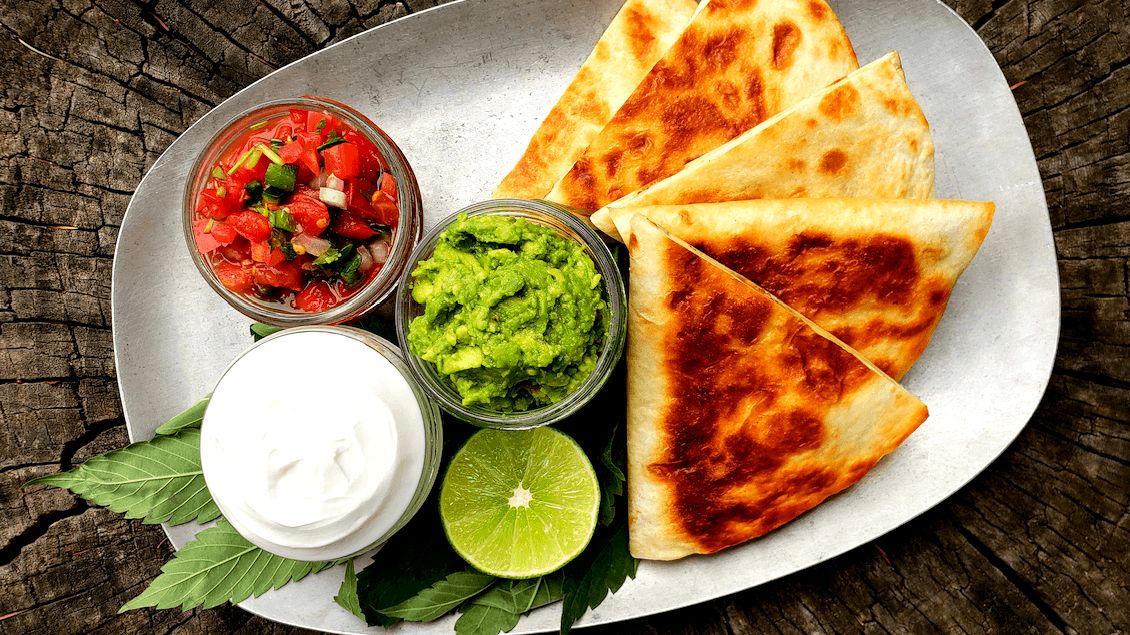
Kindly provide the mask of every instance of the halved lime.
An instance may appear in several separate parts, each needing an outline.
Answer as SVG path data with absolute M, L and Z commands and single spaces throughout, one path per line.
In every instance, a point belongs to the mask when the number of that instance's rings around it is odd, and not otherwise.
M 447 537 L 454 549 L 470 564 L 481 571 L 503 578 L 531 578 L 555 571 L 580 554 L 592 537 L 597 522 L 600 496 L 597 477 L 589 460 L 580 446 L 570 437 L 549 426 L 515 432 L 484 428 L 476 433 L 454 454 L 442 483 L 440 495 L 440 513 Z

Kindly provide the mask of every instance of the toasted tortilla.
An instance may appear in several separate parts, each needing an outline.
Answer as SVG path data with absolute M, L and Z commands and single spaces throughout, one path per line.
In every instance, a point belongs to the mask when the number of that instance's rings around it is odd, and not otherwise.
M 659 58 L 671 45 L 689 22 L 698 5 L 692 0 L 627 0 L 610 24 L 568 87 L 534 134 L 524 154 L 492 194 L 490 198 L 543 198 L 612 117 Z
M 694 553 L 710 553 L 768 533 L 861 479 L 884 455 L 892 451 L 929 416 L 925 405 L 858 354 L 754 285 L 637 215 L 629 242 L 632 281 L 629 303 L 628 386 L 628 490 L 630 551 L 637 558 L 670 560 Z
M 923 353 L 943 315 L 955 283 L 975 255 L 990 228 L 995 208 L 994 203 L 932 199 L 768 199 L 722 203 L 644 207 L 633 210 L 741 275 L 753 281 L 857 351 L 894 379 L 900 379 Z
M 650 182 L 674 174 L 688 162 L 725 143 L 859 67 L 852 46 L 832 9 L 822 0 L 707 0 L 683 32 L 546 198 L 590 213 Z
M 926 118 L 906 84 L 898 53 L 892 52 L 805 99 L 722 146 L 690 162 L 679 172 L 611 203 L 591 216 L 592 224 L 618 240 L 622 231 L 627 233 L 631 207 L 769 198 L 828 197 L 901 198 L 928 198 L 934 196 L 934 145 Z

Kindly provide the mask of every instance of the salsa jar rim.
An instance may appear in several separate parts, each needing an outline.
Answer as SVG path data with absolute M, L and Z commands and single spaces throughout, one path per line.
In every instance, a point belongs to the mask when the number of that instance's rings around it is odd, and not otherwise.
M 390 136 L 367 117 L 352 107 L 324 97 L 304 96 L 271 100 L 243 110 L 223 124 L 209 139 L 194 161 L 187 178 L 182 199 L 182 227 L 192 261 L 208 285 L 231 306 L 247 317 L 272 326 L 287 327 L 313 325 L 338 324 L 360 318 L 390 298 L 413 249 L 423 235 L 423 212 L 422 197 L 415 174 L 403 152 Z M 325 111 L 347 122 L 376 146 L 396 180 L 399 208 L 399 217 L 388 257 L 381 271 L 359 290 L 328 309 L 317 312 L 309 312 L 259 301 L 224 286 L 209 263 L 197 249 L 193 223 L 200 194 L 205 189 L 214 165 L 252 125 L 286 115 L 292 108 L 310 111 Z

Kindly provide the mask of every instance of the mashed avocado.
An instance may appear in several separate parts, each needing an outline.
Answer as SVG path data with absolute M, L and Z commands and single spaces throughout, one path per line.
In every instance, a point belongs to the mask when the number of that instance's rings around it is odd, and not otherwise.
M 414 269 L 413 299 L 424 307 L 424 314 L 411 321 L 407 338 L 410 351 L 435 365 L 440 374 L 448 377 L 466 404 L 507 412 L 522 411 L 556 403 L 580 386 L 593 370 L 601 350 L 606 327 L 606 304 L 601 293 L 600 274 L 580 243 L 561 237 L 553 229 L 512 216 L 484 215 L 469 218 L 463 215 L 440 236 L 432 257 Z

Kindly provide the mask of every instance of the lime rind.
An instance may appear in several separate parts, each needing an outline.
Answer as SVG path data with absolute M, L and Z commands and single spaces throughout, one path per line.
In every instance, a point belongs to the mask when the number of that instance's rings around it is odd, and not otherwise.
M 573 439 L 553 428 L 543 427 L 524 431 L 479 430 L 453 456 L 441 485 L 440 510 L 445 533 L 456 552 L 475 568 L 495 576 L 516 579 L 536 577 L 556 570 L 581 553 L 594 533 L 599 513 L 600 496 L 597 478 L 589 459 Z

